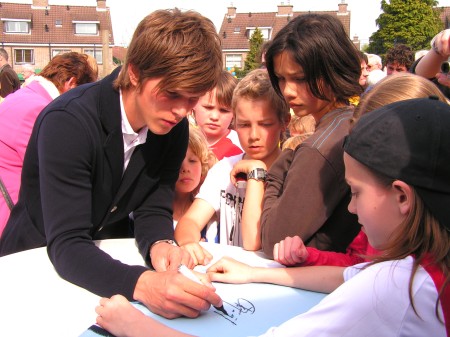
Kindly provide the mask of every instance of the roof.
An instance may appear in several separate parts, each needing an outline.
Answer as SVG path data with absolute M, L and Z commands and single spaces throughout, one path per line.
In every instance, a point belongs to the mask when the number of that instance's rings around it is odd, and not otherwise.
M 222 46 L 223 50 L 234 50 L 249 49 L 249 36 L 247 36 L 247 28 L 257 28 L 271 27 L 272 29 L 271 35 L 268 39 L 272 39 L 291 19 L 300 15 L 309 13 L 311 12 L 292 12 L 292 15 L 277 15 L 277 12 L 267 12 L 263 13 L 237 13 L 232 16 L 225 14 L 219 33 L 222 41 Z M 350 36 L 350 14 L 349 10 L 345 15 L 338 14 L 338 11 L 323 11 L 321 12 L 313 12 L 320 14 L 328 14 L 339 18 L 343 24 L 346 32 Z
M 99 30 L 108 30 L 110 44 L 114 44 L 110 12 L 109 8 L 97 8 L 96 6 L 50 5 L 45 8 L 35 8 L 30 4 L 22 4 L 1 2 L 0 13 L 0 38 L 2 43 L 33 44 L 46 44 L 50 43 L 55 44 L 102 44 L 102 37 L 100 31 L 98 35 L 75 35 L 73 26 L 74 22 L 99 22 Z M 31 21 L 31 34 L 5 34 L 3 27 L 3 23 L 4 19 L 11 19 Z

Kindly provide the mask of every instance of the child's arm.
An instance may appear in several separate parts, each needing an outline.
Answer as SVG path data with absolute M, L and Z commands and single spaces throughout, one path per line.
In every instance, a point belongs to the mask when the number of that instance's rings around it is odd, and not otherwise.
M 354 265 L 365 261 L 363 256 L 368 254 L 368 242 L 367 237 L 364 232 L 361 231 L 347 248 L 346 253 L 340 253 L 329 251 L 324 251 L 311 247 L 306 247 L 300 237 L 296 236 L 287 238 L 281 241 L 274 246 L 274 260 L 286 266 L 316 266 L 321 265 L 336 266 L 340 266 L 344 267 Z
M 199 264 L 206 265 L 211 261 L 212 255 L 200 246 L 199 242 L 201 238 L 201 231 L 207 224 L 215 212 L 209 203 L 202 199 L 195 199 L 193 203 L 179 221 L 176 227 L 174 234 L 176 242 L 190 253 L 194 261 L 195 265 Z
M 252 179 L 248 179 L 247 183 L 244 206 L 242 212 L 241 225 L 243 244 L 243 249 L 254 251 L 261 249 L 261 231 L 260 220 L 262 209 L 262 202 L 264 194 L 264 190 L 265 182 Z M 230 174 L 231 181 L 235 184 L 237 174 L 244 173 L 246 177 L 249 172 L 257 168 L 267 169 L 265 163 L 259 160 L 245 160 L 245 159 L 236 163 Z
M 121 295 L 116 295 L 110 298 L 101 298 L 99 306 L 97 306 L 95 310 L 98 315 L 96 320 L 99 325 L 117 337 L 148 337 L 155 336 L 178 337 L 182 337 L 193 336 L 175 330 L 147 316 L 131 305 L 126 298 Z
M 344 282 L 343 273 L 345 267 L 327 266 L 295 267 L 289 268 L 275 268 L 253 267 L 227 257 L 224 257 L 207 270 L 209 276 L 212 281 L 231 283 L 247 283 L 256 282 L 269 283 L 298 288 L 318 292 L 329 293 L 333 291 Z

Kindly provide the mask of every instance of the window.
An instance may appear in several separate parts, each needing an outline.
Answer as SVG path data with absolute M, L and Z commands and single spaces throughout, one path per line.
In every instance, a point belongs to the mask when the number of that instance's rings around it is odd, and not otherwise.
M 34 64 L 34 50 L 32 49 L 14 49 L 14 60 L 15 64 L 22 64 L 27 63 Z
M 258 28 L 261 32 L 264 40 L 269 40 L 270 38 L 271 32 L 271 28 L 258 27 Z M 254 32 L 256 28 L 247 28 L 247 38 L 249 38 L 250 39 Z
M 62 20 L 60 19 L 56 19 L 55 22 L 55 26 L 58 27 L 62 27 Z
M 84 52 L 86 54 L 93 56 L 96 60 L 98 64 L 102 64 L 102 58 L 103 56 L 102 49 L 85 49 Z
M 240 33 L 240 27 L 235 27 L 234 29 L 234 33 Z
M 67 53 L 73 51 L 69 49 L 52 49 L 52 58 L 57 55 Z
M 86 23 L 74 22 L 75 30 L 75 34 L 84 35 L 97 35 L 98 33 L 98 27 L 97 23 Z
M 30 22 L 26 21 L 4 21 L 4 29 L 5 33 L 17 33 L 28 34 L 30 30 Z
M 225 54 L 226 63 L 226 67 L 229 68 L 235 67 L 240 68 L 242 68 L 242 55 L 240 54 L 227 54 L 226 56 Z

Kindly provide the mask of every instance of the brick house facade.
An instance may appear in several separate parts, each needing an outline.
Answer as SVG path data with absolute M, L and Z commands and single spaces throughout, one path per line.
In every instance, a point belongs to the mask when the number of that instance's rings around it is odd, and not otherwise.
M 112 47 L 114 43 L 111 20 L 110 11 L 106 4 L 106 0 L 97 0 L 95 6 L 49 5 L 48 0 L 33 0 L 32 4 L 23 4 L 0 2 L 0 46 L 9 53 L 9 63 L 19 75 L 24 64 L 32 64 L 38 72 L 58 53 L 72 51 L 89 54 L 96 58 L 99 68 L 99 76 L 103 77 L 112 70 Z
M 245 59 L 249 50 L 249 39 L 256 28 L 260 29 L 265 40 L 271 40 L 278 32 L 282 28 L 293 18 L 299 15 L 309 13 L 307 12 L 297 12 L 293 10 L 293 5 L 281 3 L 278 7 L 278 12 L 251 13 L 237 13 L 236 7 L 232 6 L 228 7 L 228 11 L 225 15 L 219 33 L 222 42 L 223 60 L 225 67 L 234 67 L 243 68 Z M 338 9 L 334 11 L 323 11 L 314 13 L 328 14 L 337 17 L 342 23 L 346 32 L 350 35 L 350 22 L 351 14 L 345 1 L 342 0 L 338 5 Z M 359 39 L 355 36 L 353 41 L 359 50 Z

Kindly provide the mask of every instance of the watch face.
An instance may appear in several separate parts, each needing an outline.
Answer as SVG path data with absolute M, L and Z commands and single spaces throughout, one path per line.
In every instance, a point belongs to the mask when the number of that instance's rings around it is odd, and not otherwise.
M 248 175 L 248 179 L 255 179 L 258 181 L 265 181 L 266 177 L 266 172 L 265 170 L 261 168 L 259 168 L 252 170 Z

